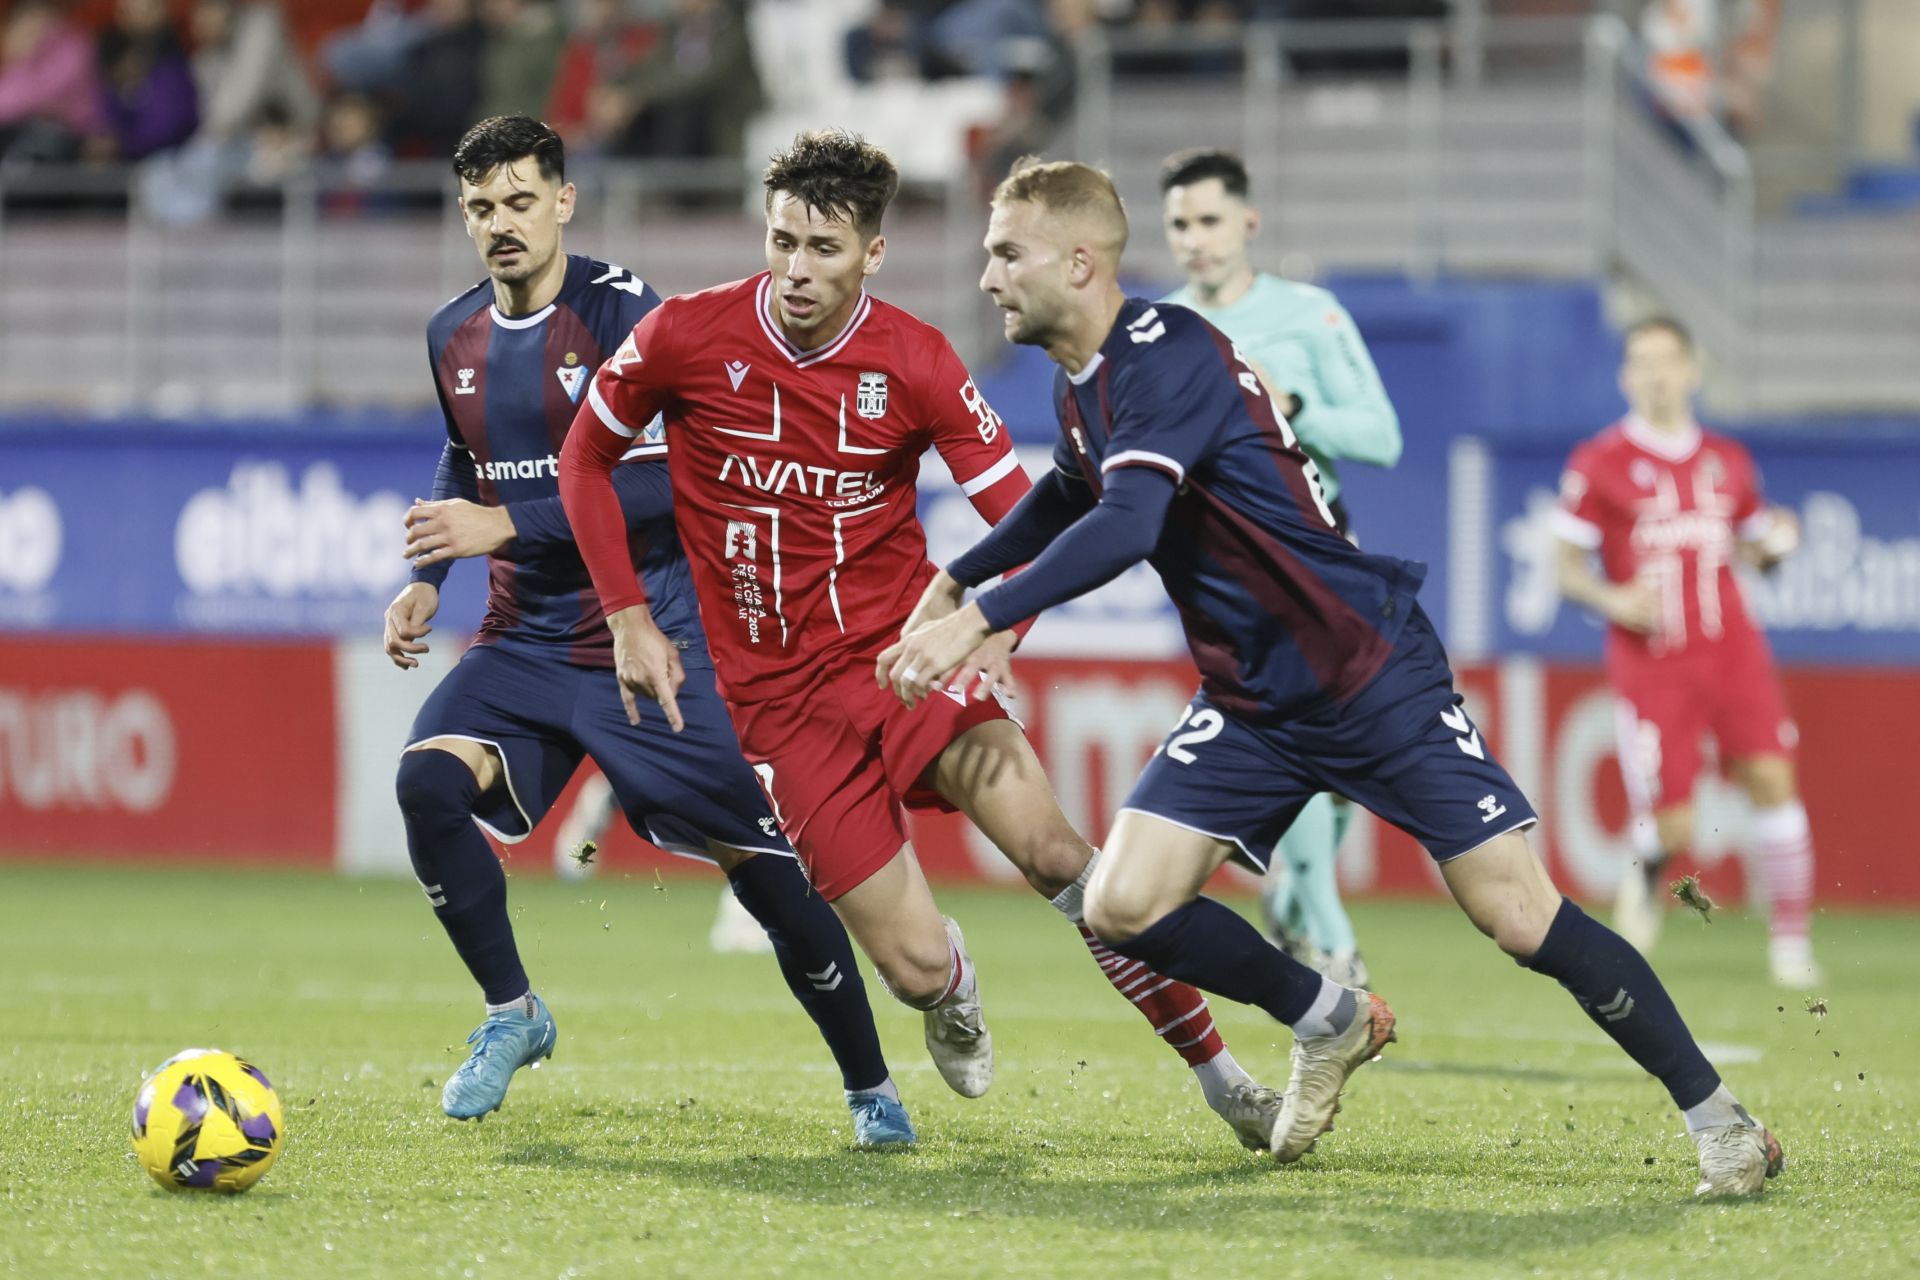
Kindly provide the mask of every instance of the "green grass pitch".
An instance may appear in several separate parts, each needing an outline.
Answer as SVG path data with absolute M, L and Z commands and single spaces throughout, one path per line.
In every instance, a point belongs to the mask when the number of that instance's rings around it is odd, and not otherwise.
M 478 1126 L 444 1120 L 437 1100 L 479 1002 L 413 883 L 270 873 L 0 868 L 0 1273 L 16 1276 L 823 1277 L 907 1276 L 1610 1277 L 1913 1276 L 1919 1273 L 1920 1007 L 1913 997 L 1920 929 L 1913 916 L 1825 914 L 1816 927 L 1830 977 L 1824 1018 L 1765 983 L 1760 926 L 1737 916 L 1673 919 L 1658 961 L 1685 1013 L 1744 1101 L 1783 1138 L 1789 1169 L 1756 1202 L 1695 1204 L 1693 1152 L 1661 1090 L 1634 1070 L 1551 983 L 1517 969 L 1440 903 L 1366 903 L 1355 912 L 1377 985 L 1397 1007 L 1403 1041 L 1357 1076 L 1338 1129 L 1299 1165 L 1282 1170 L 1242 1151 L 1202 1104 L 1187 1072 L 1103 982 L 1072 931 L 1033 896 L 946 889 L 942 902 L 965 923 L 1000 1055 L 994 1091 L 975 1103 L 948 1093 L 926 1060 L 917 1019 L 868 983 L 892 1066 L 923 1137 L 913 1153 L 856 1154 L 831 1062 L 766 957 L 717 957 L 704 946 L 719 878 L 616 877 L 581 886 L 516 877 L 512 894 L 524 954 L 561 1027 L 555 1060 L 519 1077 L 503 1111 Z M 129 1154 L 129 1110 L 143 1071 L 189 1044 L 230 1048 L 263 1065 L 287 1104 L 289 1145 L 257 1190 L 236 1199 L 166 1193 L 147 1180 Z M 1286 1034 L 1259 1015 L 1216 1007 L 1238 1058 L 1260 1077 L 1283 1083 Z

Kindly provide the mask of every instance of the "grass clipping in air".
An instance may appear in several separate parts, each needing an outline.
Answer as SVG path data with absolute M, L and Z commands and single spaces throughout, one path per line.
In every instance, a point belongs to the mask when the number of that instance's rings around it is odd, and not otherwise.
M 1675 899 L 1698 914 L 1710 925 L 1715 904 L 1704 890 L 1697 876 L 1688 873 L 1671 883 L 1670 891 Z

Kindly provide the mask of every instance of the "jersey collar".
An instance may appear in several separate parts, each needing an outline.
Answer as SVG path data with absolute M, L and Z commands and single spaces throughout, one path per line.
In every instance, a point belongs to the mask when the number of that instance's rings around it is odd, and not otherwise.
M 772 289 L 771 274 L 762 275 L 755 293 L 755 313 L 763 332 L 772 344 L 797 367 L 805 368 L 829 359 L 846 346 L 871 312 L 872 300 L 862 285 L 859 300 L 844 328 L 836 338 L 822 346 L 805 350 L 800 349 L 785 336 L 774 322 L 771 315 Z
M 1677 434 L 1665 433 L 1654 428 L 1638 416 L 1630 414 L 1623 420 L 1622 429 L 1626 438 L 1638 448 L 1671 462 L 1684 462 L 1699 448 L 1703 433 L 1697 422 L 1690 422 L 1684 432 Z
M 501 312 L 496 304 L 489 305 L 494 325 L 511 330 L 523 330 L 538 326 L 557 309 L 557 302 L 553 302 L 536 312 L 524 317 L 510 317 Z

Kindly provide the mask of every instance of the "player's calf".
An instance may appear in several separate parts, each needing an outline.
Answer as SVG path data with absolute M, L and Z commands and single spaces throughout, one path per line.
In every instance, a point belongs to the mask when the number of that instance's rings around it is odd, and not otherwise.
M 449 752 L 430 748 L 404 752 L 397 772 L 396 791 L 415 873 L 446 933 L 491 1006 L 507 1004 L 526 995 L 530 984 L 517 952 L 507 908 L 506 881 L 498 859 L 470 817 L 482 787 L 469 765 Z

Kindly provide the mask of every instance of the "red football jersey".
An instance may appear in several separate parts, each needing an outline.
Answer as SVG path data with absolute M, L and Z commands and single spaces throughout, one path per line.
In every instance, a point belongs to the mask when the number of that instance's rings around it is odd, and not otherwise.
M 1613 582 L 1644 581 L 1654 589 L 1660 604 L 1659 627 L 1645 637 L 1615 626 L 1609 628 L 1609 655 L 1622 660 L 1664 656 L 1756 631 L 1733 571 L 1741 541 L 1762 536 L 1773 517 L 1762 499 L 1759 476 L 1747 449 L 1735 440 L 1694 427 L 1683 435 L 1663 434 L 1629 416 L 1575 449 L 1562 478 L 1553 529 L 1561 538 L 1599 552 L 1606 577 Z
M 916 510 L 920 456 L 933 445 L 986 520 L 996 523 L 1030 487 L 1003 426 L 942 334 L 898 308 L 863 294 L 843 332 L 809 352 L 794 348 L 771 318 L 771 277 L 764 275 L 669 300 L 646 317 L 597 373 L 563 459 L 562 489 L 580 548 L 608 612 L 641 602 L 607 473 L 656 413 L 664 416 L 676 520 L 723 693 L 736 704 L 785 697 L 855 659 L 870 659 L 893 640 L 933 573 Z M 599 472 L 603 483 L 587 486 L 568 479 L 584 465 Z

